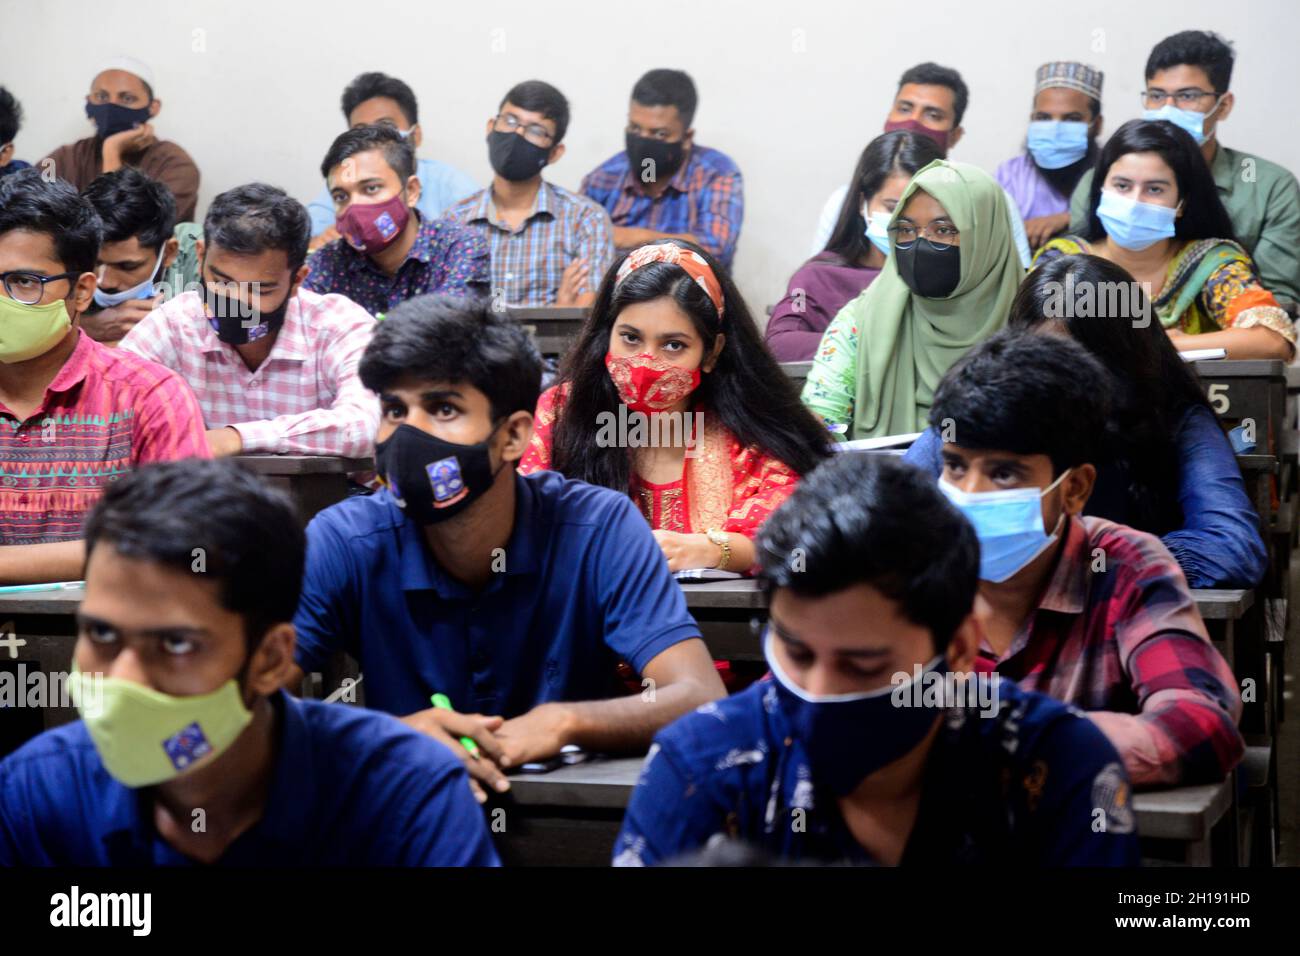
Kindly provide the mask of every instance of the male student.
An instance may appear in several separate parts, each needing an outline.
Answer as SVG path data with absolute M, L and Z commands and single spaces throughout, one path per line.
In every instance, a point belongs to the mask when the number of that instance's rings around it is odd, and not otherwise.
M 280 689 L 293 660 L 294 630 L 290 621 L 299 595 L 305 539 L 289 501 L 231 462 L 190 461 L 144 468 L 113 485 L 87 522 L 86 596 L 80 607 L 69 690 L 83 720 L 43 733 L 0 763 L 0 866 L 156 866 L 206 864 L 261 866 L 494 865 L 497 857 L 459 761 L 443 746 L 385 716 L 344 704 L 298 701 Z
M 632 91 L 625 134 L 625 148 L 584 177 L 579 191 L 606 208 L 613 224 L 613 239 L 617 250 L 627 250 L 663 238 L 684 238 L 705 248 L 731 269 L 744 212 L 743 181 L 738 165 L 722 152 L 695 143 L 693 124 L 698 101 L 695 85 L 686 71 L 657 68 L 640 77 Z
M 198 280 L 197 256 L 193 252 L 201 233 L 193 223 L 175 223 L 175 201 L 166 186 L 131 167 L 125 167 L 100 175 L 82 192 L 99 214 L 105 230 L 97 261 L 97 283 L 91 308 L 83 318 L 82 327 L 95 340 L 115 345 L 152 310 Z
M 969 100 L 968 88 L 958 71 L 928 62 L 913 67 L 902 74 L 894 100 L 884 126 L 884 131 L 909 130 L 928 137 L 940 147 L 946 156 L 965 134 L 962 122 Z M 821 253 L 829 240 L 849 189 L 847 183 L 832 192 L 822 208 L 811 254 Z M 1007 193 L 1009 220 L 1013 239 L 1023 265 L 1028 268 L 1032 261 L 1021 213 L 1014 199 Z
M 1222 778 L 1239 761 L 1245 745 L 1236 727 L 1243 705 L 1232 671 L 1210 641 L 1179 564 L 1156 536 L 1081 513 L 1093 488 L 1106 419 L 1107 374 L 1083 347 L 1063 337 L 1005 332 L 981 343 L 944 377 L 934 397 L 929 420 L 944 439 L 939 487 L 969 519 L 981 541 L 980 592 L 986 610 L 977 666 L 1078 706 L 1105 732 L 1120 753 L 1134 785 L 1205 783 Z
M 0 584 L 75 580 L 85 560 L 81 539 L 83 519 L 103 490 L 138 464 L 208 454 L 198 403 L 182 378 L 160 365 L 100 344 L 81 331 L 79 321 L 91 304 L 96 282 L 94 273 L 102 226 L 93 206 L 65 181 L 46 182 L 37 167 L 0 179 L 0 473 Z
M 319 668 L 334 651 L 346 650 L 361 664 L 367 705 L 394 714 L 452 747 L 466 761 L 481 800 L 483 787 L 509 789 L 501 771 L 550 757 L 571 744 L 596 753 L 643 749 L 657 728 L 725 690 L 651 532 L 628 496 L 544 471 L 523 477 L 514 470 L 529 443 L 541 374 L 540 357 L 520 326 L 482 300 L 427 295 L 403 303 L 380 324 L 361 364 L 362 381 L 381 397 L 382 415 L 376 443 L 376 469 L 388 486 L 373 496 L 351 498 L 319 513 L 308 527 L 308 553 L 302 600 L 296 618 L 299 666 L 308 673 Z M 622 686 L 616 675 L 621 660 L 641 676 L 643 692 L 613 699 Z M 454 711 L 429 706 L 434 693 L 446 695 Z M 473 759 L 456 740 L 471 737 L 481 753 Z
M 377 124 L 390 126 L 417 151 L 423 142 L 423 132 L 418 120 L 418 105 L 413 90 L 403 81 L 380 72 L 365 72 L 353 79 L 342 94 L 341 109 L 349 128 Z M 479 187 L 473 178 L 447 163 L 432 159 L 417 159 L 415 174 L 421 184 L 417 207 L 423 219 L 436 220 L 453 203 L 478 191 Z M 312 222 L 311 252 L 340 237 L 335 227 L 336 209 L 327 185 L 307 206 Z
M 157 138 L 151 121 L 159 114 L 163 102 L 154 96 L 154 78 L 151 70 L 140 61 L 127 57 L 116 57 L 103 65 L 93 78 L 85 107 L 86 115 L 95 124 L 95 135 L 57 148 L 45 158 L 53 161 L 53 173 L 83 190 L 99 174 L 130 165 L 164 183 L 174 196 L 180 220 L 194 220 L 199 186 L 199 170 L 189 155 L 175 143 Z
M 1153 48 L 1146 64 L 1142 101 L 1145 119 L 1165 119 L 1186 130 L 1201 146 L 1238 241 L 1251 255 L 1265 287 L 1279 296 L 1300 302 L 1300 185 L 1290 171 L 1270 161 L 1220 144 L 1217 127 L 1231 115 L 1236 99 L 1230 88 L 1235 55 L 1231 46 L 1218 35 L 1207 31 L 1184 31 L 1165 38 Z M 1093 173 L 1089 170 L 1079 182 L 1070 201 L 1071 232 L 1082 232 L 1090 214 L 1087 205 Z
M 0 87 L 0 177 L 7 176 L 29 167 L 30 163 L 14 158 L 14 141 L 20 129 L 22 121 L 22 108 L 12 93 L 3 87 Z
M 452 206 L 446 214 L 481 231 L 490 241 L 493 304 L 500 306 L 588 306 L 594 301 L 596 288 L 613 261 L 614 252 L 609 215 L 598 203 L 543 180 L 543 170 L 559 161 L 566 151 L 563 141 L 569 122 L 569 103 L 557 88 L 535 79 L 515 85 L 500 102 L 497 115 L 487 121 L 488 155 L 495 174 L 489 187 Z
M 373 314 L 380 315 L 408 298 L 427 293 L 487 295 L 489 283 L 488 241 L 476 230 L 450 219 L 428 219 L 418 210 L 422 184 L 416 174 L 414 150 L 391 126 L 373 125 L 351 128 L 337 137 L 321 165 L 337 216 L 337 230 L 343 235 L 310 255 L 305 288 L 323 294 L 335 293 L 346 296 Z
M 982 635 L 973 610 L 980 553 L 971 527 L 913 467 L 889 458 L 845 453 L 811 473 L 760 530 L 758 554 L 772 602 L 763 645 L 773 678 L 682 718 L 655 737 L 614 848 L 614 865 L 650 865 L 701 848 L 721 834 L 770 856 L 788 860 L 930 867 L 986 866 L 1135 865 L 1138 852 L 1128 780 L 1109 741 L 1080 711 L 997 678 L 959 683 L 970 671 Z
M 178 371 L 193 388 L 202 407 L 212 456 L 257 453 L 324 455 L 355 457 L 369 455 L 379 407 L 357 377 L 357 364 L 374 328 L 374 318 L 350 299 L 336 295 L 321 296 L 302 287 L 310 223 L 303 205 L 278 188 L 254 182 L 217 195 L 207 213 L 200 247 L 202 290 L 188 291 L 158 307 L 128 333 L 120 347 Z

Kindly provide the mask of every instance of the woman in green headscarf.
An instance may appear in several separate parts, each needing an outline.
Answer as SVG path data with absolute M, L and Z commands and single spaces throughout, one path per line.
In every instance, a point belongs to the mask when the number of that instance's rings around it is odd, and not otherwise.
M 968 164 L 936 160 L 917 172 L 900 198 L 890 222 L 891 253 L 878 279 L 839 312 L 824 334 L 802 393 L 803 402 L 832 428 L 854 439 L 923 431 L 935 389 L 945 372 L 972 347 L 1003 327 L 1024 272 L 1012 238 L 1004 192 L 989 173 Z

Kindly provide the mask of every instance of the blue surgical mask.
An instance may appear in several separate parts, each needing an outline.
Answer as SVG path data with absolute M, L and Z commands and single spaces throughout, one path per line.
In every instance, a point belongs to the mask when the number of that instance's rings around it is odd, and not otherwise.
M 1131 251 L 1141 251 L 1162 240 L 1174 237 L 1176 233 L 1177 208 L 1133 200 L 1103 188 L 1097 208 L 1097 215 L 1108 236 L 1120 246 Z
M 890 253 L 890 239 L 886 228 L 892 215 L 888 212 L 868 213 L 865 204 L 862 208 L 862 214 L 866 223 L 865 235 L 872 244 L 887 258 Z
M 1012 577 L 1040 555 L 1056 540 L 1065 518 L 1064 512 L 1051 536 L 1044 531 L 1041 499 L 1058 485 L 1071 470 L 1067 469 L 1044 490 L 1035 487 L 972 493 L 965 492 L 940 479 L 938 488 L 964 515 L 976 531 L 980 546 L 980 580 L 1000 584 Z
M 1144 110 L 1143 119 L 1147 121 L 1166 120 L 1188 132 L 1200 146 L 1210 137 L 1204 130 L 1204 121 L 1215 112 L 1222 101 L 1221 95 L 1211 110 L 1206 113 L 1176 107 L 1169 101 L 1157 110 Z
M 156 293 L 154 281 L 162 265 L 164 251 L 160 250 L 154 269 L 148 278 L 134 287 L 114 293 L 106 293 L 97 287 L 92 294 L 95 304 L 101 308 L 111 308 L 129 300 L 152 298 Z
M 920 676 L 900 685 L 891 684 L 869 692 L 817 696 L 804 691 L 784 672 L 773 651 L 773 638 L 769 630 L 764 643 L 764 652 L 773 676 L 778 705 L 807 754 L 814 781 L 829 787 L 837 796 L 848 796 L 868 775 L 902 757 L 917 746 L 933 728 L 941 709 L 923 706 L 899 706 L 894 700 L 913 701 L 913 685 L 919 678 L 923 687 L 936 678 L 929 675 L 944 675 L 950 669 L 942 653 L 929 662 Z
M 1089 143 L 1088 123 L 1075 121 L 1031 121 L 1028 128 L 1027 147 L 1037 166 L 1046 169 L 1060 169 L 1079 161 L 1086 155 Z

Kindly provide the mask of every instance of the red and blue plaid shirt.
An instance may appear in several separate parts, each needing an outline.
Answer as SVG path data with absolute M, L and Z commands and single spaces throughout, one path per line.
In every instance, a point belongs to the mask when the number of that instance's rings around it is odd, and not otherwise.
M 1202 783 L 1223 778 L 1240 760 L 1245 746 L 1237 727 L 1243 706 L 1235 678 L 1223 656 L 1211 643 L 1183 573 L 1173 556 L 1155 536 L 1096 517 L 1071 518 L 1056 566 L 1037 605 L 1000 660 L 985 640 L 976 663 L 976 670 L 995 670 L 1027 689 L 1042 692 L 1086 710 L 1119 751 L 1134 785 Z
M 744 213 L 743 182 L 739 168 L 728 156 L 716 150 L 701 146 L 692 146 L 687 162 L 676 172 L 663 194 L 653 198 L 643 192 L 640 181 L 633 175 L 626 151 L 613 156 L 586 176 L 580 185 L 580 192 L 601 204 L 608 212 L 615 227 L 645 228 L 671 234 L 691 234 L 729 270 L 732 265 Z

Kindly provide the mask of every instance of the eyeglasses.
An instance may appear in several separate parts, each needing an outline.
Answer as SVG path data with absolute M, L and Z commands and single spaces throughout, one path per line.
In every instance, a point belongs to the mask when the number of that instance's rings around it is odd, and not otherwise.
M 932 223 L 921 229 L 911 224 L 898 224 L 887 230 L 893 233 L 897 244 L 901 247 L 905 247 L 916 241 L 917 237 L 923 237 L 934 247 L 947 247 L 959 244 L 959 229 L 950 223 Z
M 6 294 L 12 299 L 22 304 L 34 305 L 40 302 L 44 295 L 44 284 L 63 279 L 73 280 L 81 273 L 69 272 L 49 276 L 27 271 L 8 271 L 0 274 Z
M 1157 109 L 1172 98 L 1179 108 L 1194 109 L 1201 100 L 1207 97 L 1219 97 L 1220 93 L 1203 91 L 1197 88 L 1186 88 L 1171 92 L 1156 88 L 1141 91 L 1142 102 L 1146 108 Z
M 539 124 L 532 124 L 524 125 L 512 114 L 499 114 L 496 118 L 494 128 L 498 131 L 516 133 L 522 130 L 525 139 L 540 147 L 550 146 L 553 141 L 553 136 L 545 127 Z

